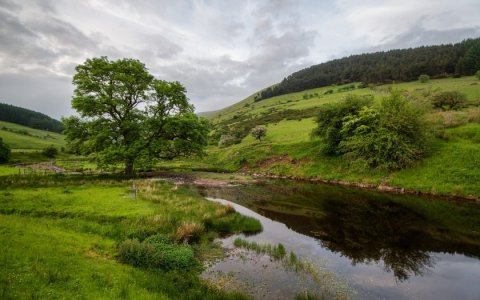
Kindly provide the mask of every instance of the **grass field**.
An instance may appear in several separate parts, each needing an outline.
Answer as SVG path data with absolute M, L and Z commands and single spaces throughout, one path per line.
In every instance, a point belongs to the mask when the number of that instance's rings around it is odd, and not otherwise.
M 391 88 L 410 91 L 414 95 L 425 95 L 440 91 L 459 90 L 466 94 L 469 100 L 480 100 L 480 81 L 476 78 L 472 76 L 471 77 L 440 79 L 432 80 L 427 83 L 413 82 L 383 85 L 343 92 L 338 92 L 338 89 L 348 86 L 348 85 L 331 86 L 308 90 L 274 97 L 257 102 L 254 101 L 254 95 L 251 96 L 233 105 L 217 111 L 213 114 L 209 114 L 208 117 L 213 123 L 232 118 L 236 115 L 243 115 L 258 116 L 273 109 L 276 111 L 287 109 L 301 110 L 314 108 L 326 103 L 329 103 L 341 100 L 347 94 L 351 94 L 364 95 L 369 94 L 374 95 L 377 100 L 386 95 Z M 329 90 L 333 90 L 334 94 L 323 94 Z M 304 99 L 304 95 L 313 96 L 312 98 Z
M 0 295 L 1 299 L 197 299 L 243 299 L 241 295 L 223 293 L 210 287 L 199 279 L 200 263 L 181 269 L 143 268 L 123 263 L 118 250 L 123 241 L 137 239 L 141 241 L 150 236 L 160 234 L 173 237 L 170 248 L 192 249 L 195 261 L 199 262 L 211 257 L 221 255 L 222 251 L 212 241 L 220 233 L 259 231 L 262 226 L 255 220 L 241 216 L 237 213 L 216 203 L 210 202 L 187 190 L 167 183 L 148 181 L 125 181 L 92 177 L 42 176 L 30 177 L 1 177 L 0 217 Z M 199 224 L 198 239 L 178 247 L 174 239 L 180 239 L 189 224 Z M 132 192 L 134 186 L 138 193 Z
M 302 178 L 318 178 L 330 180 L 337 180 L 378 185 L 384 184 L 433 193 L 480 197 L 480 155 L 480 107 L 480 80 L 472 77 L 431 80 L 427 83 L 412 82 L 378 86 L 324 95 L 325 91 L 331 89 L 336 91 L 343 86 L 327 87 L 279 96 L 254 103 L 253 96 L 218 112 L 211 120 L 213 124 L 230 119 L 234 120 L 236 115 L 248 114 L 252 119 L 269 112 L 277 112 L 285 109 L 308 110 L 324 104 L 338 101 L 349 94 L 372 94 L 377 101 L 388 95 L 391 87 L 402 90 L 405 94 L 414 96 L 418 101 L 425 102 L 433 94 L 440 91 L 459 91 L 466 94 L 470 104 L 468 108 L 458 111 L 441 111 L 430 109 L 424 117 L 432 123 L 430 149 L 425 158 L 410 168 L 394 172 L 367 169 L 356 165 L 342 157 L 330 157 L 320 153 L 321 141 L 309 137 L 315 126 L 314 118 L 306 118 L 299 120 L 284 120 L 272 123 L 264 124 L 267 128 L 267 135 L 261 142 L 248 135 L 240 143 L 224 148 L 210 146 L 204 159 L 177 160 L 162 166 L 168 166 L 213 169 L 290 176 Z M 312 99 L 304 99 L 304 95 L 313 95 Z
M 0 136 L 6 144 L 7 144 L 13 149 L 42 149 L 50 145 L 54 145 L 58 148 L 65 146 L 64 136 L 60 134 L 52 132 L 39 130 L 8 122 L 0 121 Z

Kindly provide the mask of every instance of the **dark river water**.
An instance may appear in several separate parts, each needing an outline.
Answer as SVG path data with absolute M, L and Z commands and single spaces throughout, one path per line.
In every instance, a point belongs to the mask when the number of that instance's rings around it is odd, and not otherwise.
M 236 235 L 220 240 L 225 247 L 234 249 L 233 240 L 238 237 L 260 243 L 283 244 L 288 252 L 292 251 L 301 259 L 311 262 L 320 269 L 326 281 L 325 286 L 319 288 L 306 276 L 302 276 L 264 255 L 232 250 L 231 255 L 212 264 L 204 273 L 205 278 L 222 281 L 225 288 L 241 290 L 257 298 L 276 299 L 290 299 L 305 291 L 319 293 L 328 286 L 349 290 L 346 297 L 364 299 L 480 299 L 480 205 L 472 202 L 457 202 L 447 200 L 380 193 L 335 186 L 283 181 L 268 181 L 254 184 L 216 187 L 194 187 L 209 200 L 232 204 L 239 213 L 259 219 L 263 226 L 263 232 L 252 236 Z

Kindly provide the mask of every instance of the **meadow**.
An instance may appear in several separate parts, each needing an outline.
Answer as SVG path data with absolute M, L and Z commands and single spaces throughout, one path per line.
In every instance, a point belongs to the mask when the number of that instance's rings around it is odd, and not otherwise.
M 53 145 L 60 149 L 62 147 L 66 145 L 63 135 L 53 132 L 40 130 L 8 122 L 0 121 L 0 136 L 12 149 L 33 149 L 40 150 L 50 145 Z
M 236 232 L 255 232 L 262 229 L 257 220 L 242 216 L 231 209 L 206 200 L 188 190 L 169 183 L 147 180 L 127 180 L 106 176 L 75 176 L 51 175 L 47 176 L 3 176 L 1 181 L 0 214 L 0 250 L 2 254 L 0 261 L 0 298 L 5 299 L 63 299 L 67 298 L 84 299 L 125 299 L 129 298 L 146 299 L 244 299 L 243 295 L 220 292 L 198 278 L 203 262 L 222 255 L 223 251 L 213 240 L 221 234 L 228 234 Z M 159 267 L 138 266 L 134 262 L 140 261 L 145 253 L 140 245 L 126 256 L 121 246 L 130 243 L 144 244 L 153 236 L 168 239 L 167 244 L 159 250 L 157 259 L 164 263 Z M 182 265 L 182 253 L 187 256 L 189 265 Z

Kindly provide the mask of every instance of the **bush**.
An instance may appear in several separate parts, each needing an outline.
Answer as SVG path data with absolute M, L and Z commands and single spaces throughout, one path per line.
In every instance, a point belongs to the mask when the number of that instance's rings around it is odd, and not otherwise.
M 191 246 L 185 244 L 181 245 L 175 244 L 174 245 L 172 237 L 165 235 L 160 234 L 149 237 L 144 242 L 153 246 L 157 252 L 158 259 L 156 262 L 156 266 L 166 270 L 177 269 L 187 269 L 198 264 L 194 256 L 194 252 Z
M 58 149 L 52 145 L 50 145 L 43 149 L 42 154 L 47 157 L 51 158 L 55 157 L 58 153 Z
M 236 138 L 230 135 L 222 135 L 219 140 L 218 145 L 221 148 L 227 147 L 236 143 Z
M 432 103 L 435 108 L 439 108 L 443 110 L 450 109 L 458 109 L 464 107 L 468 103 L 466 95 L 457 91 L 445 91 L 447 92 L 442 92 L 437 94 L 432 97 Z
M 267 132 L 267 128 L 264 126 L 255 126 L 251 131 L 252 136 L 256 139 L 259 140 L 263 139 L 261 138 L 264 137 L 265 137 Z
M 419 76 L 418 79 L 421 83 L 425 83 L 429 82 L 430 78 L 429 75 L 423 74 Z
M 2 138 L 0 138 L 0 163 L 5 163 L 9 161 L 11 156 L 11 151 L 10 147 L 6 144 L 4 143 Z
M 343 139 L 339 145 L 347 155 L 353 158 L 366 163 L 369 167 L 376 168 L 382 168 L 390 170 L 403 168 L 412 164 L 422 156 L 426 149 L 426 135 L 425 124 L 422 123 L 422 111 L 415 107 L 413 103 L 403 97 L 399 91 L 392 92 L 391 96 L 383 99 L 379 107 L 364 107 L 358 114 L 347 116 L 343 125 L 341 132 Z
M 341 133 L 344 117 L 357 115 L 360 110 L 364 107 L 372 106 L 373 101 L 373 97 L 369 95 L 365 96 L 352 95 L 348 95 L 343 101 L 336 103 L 322 105 L 319 110 L 316 121 L 318 125 L 316 129 L 312 133 L 312 135 L 321 137 L 324 143 L 321 150 L 326 154 L 331 155 L 338 155 L 342 153 L 339 145 L 343 138 Z
M 477 79 L 479 79 L 480 81 L 480 70 L 478 70 L 475 75 Z

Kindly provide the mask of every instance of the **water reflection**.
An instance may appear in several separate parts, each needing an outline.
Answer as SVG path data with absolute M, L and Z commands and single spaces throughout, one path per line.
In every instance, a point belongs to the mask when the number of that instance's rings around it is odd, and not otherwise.
M 436 199 L 394 196 L 373 192 L 368 192 L 339 187 L 278 181 L 260 184 L 230 187 L 200 187 L 200 191 L 204 196 L 227 199 L 245 206 L 270 219 L 280 221 L 295 231 L 316 238 L 323 247 L 349 258 L 353 265 L 360 263 L 382 263 L 386 271 L 391 272 L 398 281 L 406 281 L 411 275 L 421 276 L 435 265 L 436 261 L 434 253 L 458 253 L 478 258 L 480 254 L 480 207 L 473 203 L 460 204 Z

